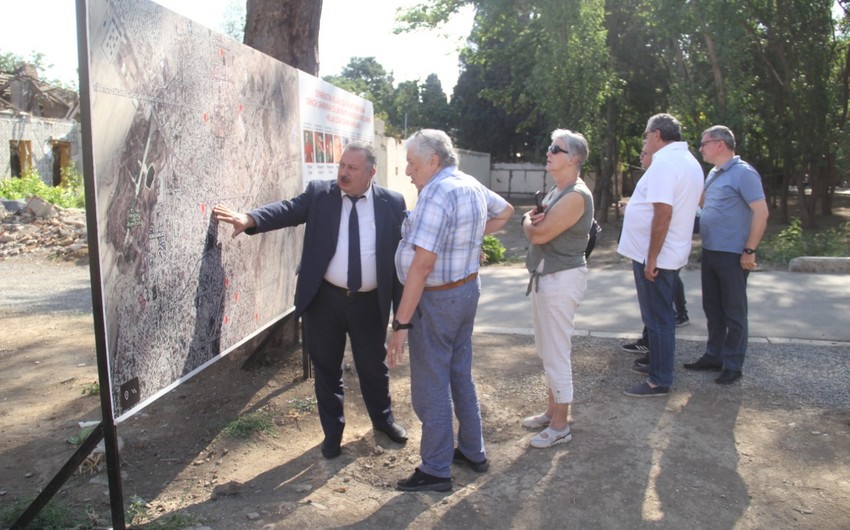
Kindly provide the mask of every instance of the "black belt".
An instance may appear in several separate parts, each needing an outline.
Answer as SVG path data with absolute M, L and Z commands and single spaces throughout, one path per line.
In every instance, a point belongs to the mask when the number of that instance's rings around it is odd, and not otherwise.
M 352 298 L 357 297 L 363 295 L 373 294 L 376 290 L 375 289 L 368 291 L 351 291 L 346 288 L 338 286 L 327 281 L 328 280 L 323 280 L 323 284 L 343 294 L 347 297 Z

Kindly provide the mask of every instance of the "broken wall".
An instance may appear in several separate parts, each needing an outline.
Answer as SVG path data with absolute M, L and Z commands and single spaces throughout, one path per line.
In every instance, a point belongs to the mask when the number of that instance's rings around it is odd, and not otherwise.
M 78 171 L 82 172 L 81 140 L 80 127 L 77 122 L 68 120 L 59 120 L 35 117 L 27 114 L 0 112 L 0 179 L 12 178 L 15 164 L 31 165 L 36 169 L 42 181 L 49 185 L 53 185 L 58 182 L 55 174 L 66 160 L 60 160 L 64 153 L 66 158 L 68 152 L 66 148 L 70 148 L 70 160 L 75 164 Z M 29 160 L 21 160 L 23 151 L 29 152 Z

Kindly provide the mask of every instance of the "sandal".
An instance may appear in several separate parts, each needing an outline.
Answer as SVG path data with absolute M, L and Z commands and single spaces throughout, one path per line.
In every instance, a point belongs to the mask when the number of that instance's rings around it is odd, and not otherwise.
M 568 425 L 565 431 L 555 431 L 550 426 L 532 438 L 530 442 L 530 447 L 541 448 L 547 448 L 559 444 L 568 442 L 572 439 L 571 430 Z
M 550 424 L 552 418 L 543 413 L 537 415 L 524 418 L 521 423 L 523 427 L 531 429 L 540 429 L 546 427 Z

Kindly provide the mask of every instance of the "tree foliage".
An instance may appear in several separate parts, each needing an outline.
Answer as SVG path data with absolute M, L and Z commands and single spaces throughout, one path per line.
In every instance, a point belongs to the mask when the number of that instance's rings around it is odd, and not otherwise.
M 461 74 L 449 104 L 438 77 L 399 83 L 373 58 L 354 58 L 339 76 L 325 78 L 373 101 L 377 115 L 386 121 L 388 133 L 399 135 L 425 126 L 449 130 L 460 147 L 490 152 L 494 160 L 540 160 L 551 130 L 563 127 L 583 132 L 592 147 L 588 167 L 597 173 L 595 197 L 603 217 L 621 193 L 630 191 L 631 172 L 641 148 L 640 134 L 649 116 L 662 111 L 676 115 L 683 124 L 687 140 L 695 145 L 706 127 L 724 123 L 736 133 L 738 153 L 760 169 L 770 201 L 787 219 L 788 187 L 796 183 L 803 227 L 812 226 L 817 213 L 830 215 L 832 193 L 850 166 L 850 106 L 850 43 L 847 2 L 830 0 L 742 0 L 738 2 L 664 0 L 425 0 L 397 14 L 397 32 L 438 27 L 465 6 L 474 6 L 475 20 L 465 48 L 461 52 Z M 268 0 L 249 0 L 249 33 L 252 3 L 277 4 Z M 320 0 L 311 0 L 312 14 Z M 803 193 L 805 182 L 812 194 Z
M 54 65 L 46 63 L 44 54 L 40 52 L 31 52 L 30 56 L 26 57 L 10 52 L 4 52 L 0 51 L 0 72 L 7 73 L 15 73 L 19 68 L 25 64 L 32 65 L 38 74 L 39 80 L 45 84 L 67 90 L 76 91 L 76 86 L 73 84 L 68 84 L 56 79 L 48 79 L 46 72 Z
M 788 185 L 797 184 L 803 226 L 813 225 L 816 213 L 829 215 L 832 195 L 841 174 L 850 170 L 848 116 L 850 93 L 850 43 L 846 2 L 827 0 L 744 0 L 737 2 L 654 0 L 426 0 L 398 15 L 399 31 L 438 27 L 463 6 L 473 5 L 477 13 L 467 46 L 460 56 L 464 67 L 452 98 L 455 121 L 452 128 L 460 146 L 491 152 L 495 160 L 534 159 L 556 126 L 582 131 L 591 144 L 590 167 L 597 172 L 596 202 L 604 207 L 628 189 L 629 173 L 640 150 L 640 134 L 649 115 L 669 111 L 682 121 L 688 141 L 695 145 L 704 129 L 715 124 L 727 124 L 736 134 L 739 153 L 761 170 L 769 198 L 787 219 Z M 803 183 L 810 185 L 811 195 L 803 194 Z
M 404 81 L 395 86 L 392 74 L 387 72 L 374 57 L 353 57 L 339 75 L 324 76 L 325 80 L 339 87 L 372 101 L 376 116 L 385 121 L 387 132 L 392 135 L 405 135 L 406 131 L 427 128 L 449 129 L 452 118 L 452 110 L 448 103 L 447 97 L 436 74 L 430 74 L 422 84 L 417 81 Z

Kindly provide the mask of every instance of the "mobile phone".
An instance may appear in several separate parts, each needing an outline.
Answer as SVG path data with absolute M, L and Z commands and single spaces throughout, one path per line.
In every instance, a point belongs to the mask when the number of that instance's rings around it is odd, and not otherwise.
M 543 213 L 544 209 L 543 201 L 546 195 L 546 193 L 542 191 L 538 191 L 534 194 L 534 198 L 536 207 L 536 213 Z

